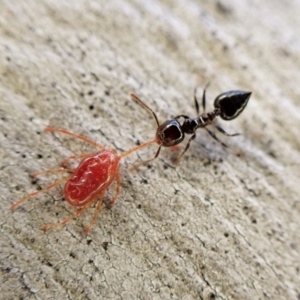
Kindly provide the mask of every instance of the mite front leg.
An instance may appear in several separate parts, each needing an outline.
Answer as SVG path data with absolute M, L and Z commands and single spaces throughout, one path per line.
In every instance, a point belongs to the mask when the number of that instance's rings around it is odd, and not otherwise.
M 115 194 L 113 198 L 110 202 L 111 203 L 109 203 L 111 207 L 114 205 L 115 205 L 117 198 L 120 192 L 121 181 L 120 170 L 118 169 L 116 176 L 116 187 Z

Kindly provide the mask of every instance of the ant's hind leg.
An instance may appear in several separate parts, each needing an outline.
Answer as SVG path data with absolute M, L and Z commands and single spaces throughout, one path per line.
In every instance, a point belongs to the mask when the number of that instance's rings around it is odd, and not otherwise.
M 226 147 L 227 149 L 228 145 L 224 143 L 220 140 L 218 139 L 214 132 L 210 131 L 209 129 L 205 128 L 210 135 L 224 147 Z
M 243 157 L 245 155 L 243 151 L 231 145 L 229 146 L 218 139 L 216 135 L 211 131 L 206 128 L 205 128 L 212 137 L 217 141 L 224 147 L 228 148 L 232 151 L 238 156 Z M 231 136 L 230 137 L 239 135 L 238 133 L 234 134 L 231 135 L 226 133 L 223 129 L 217 126 L 215 127 L 222 133 L 227 136 Z
M 176 162 L 174 163 L 178 164 L 182 157 L 189 148 L 190 146 L 191 141 L 195 139 L 196 135 L 197 134 L 193 134 L 190 138 L 184 150 L 176 160 Z
M 215 127 L 218 131 L 227 136 L 231 137 L 240 135 L 240 133 L 229 134 L 223 129 L 219 126 L 217 125 L 215 125 Z

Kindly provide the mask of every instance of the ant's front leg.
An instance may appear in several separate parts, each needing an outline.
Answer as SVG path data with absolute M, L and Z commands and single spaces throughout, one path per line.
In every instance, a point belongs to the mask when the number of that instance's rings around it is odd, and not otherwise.
M 191 141 L 195 139 L 196 138 L 196 134 L 193 134 L 190 138 L 184 150 L 176 160 L 176 164 L 178 164 L 182 157 L 189 148 L 190 146 Z
M 162 145 L 159 145 L 159 147 L 154 157 L 154 158 L 144 161 L 141 162 L 135 165 L 128 170 L 131 172 L 132 172 L 139 168 L 142 165 L 147 164 L 151 162 L 156 159 L 159 155 Z

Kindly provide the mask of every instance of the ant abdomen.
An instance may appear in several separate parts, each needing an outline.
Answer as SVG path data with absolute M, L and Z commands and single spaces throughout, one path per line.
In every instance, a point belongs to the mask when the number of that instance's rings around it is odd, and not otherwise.
M 215 99 L 214 103 L 214 107 L 220 110 L 220 117 L 224 120 L 231 120 L 235 118 L 243 111 L 246 106 L 251 95 L 251 92 L 249 92 L 238 90 L 233 90 L 231 91 L 225 92 L 221 94 Z

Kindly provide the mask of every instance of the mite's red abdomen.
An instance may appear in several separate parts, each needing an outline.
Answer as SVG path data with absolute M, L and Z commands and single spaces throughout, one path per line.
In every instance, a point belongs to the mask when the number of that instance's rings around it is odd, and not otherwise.
M 83 159 L 68 181 L 65 185 L 64 190 L 65 199 L 73 206 L 82 206 L 89 202 L 95 195 L 105 191 L 115 178 L 118 169 L 120 158 L 113 151 L 104 150 L 96 153 L 92 156 Z

